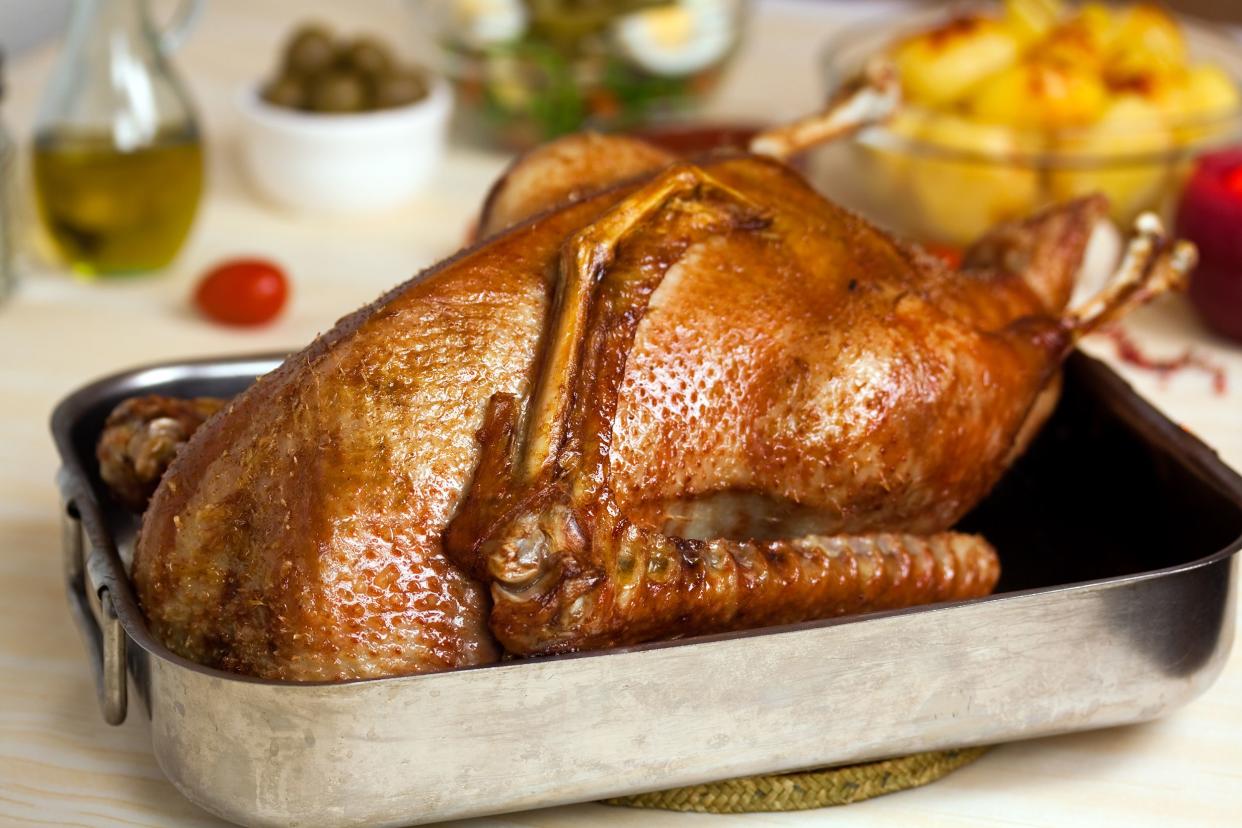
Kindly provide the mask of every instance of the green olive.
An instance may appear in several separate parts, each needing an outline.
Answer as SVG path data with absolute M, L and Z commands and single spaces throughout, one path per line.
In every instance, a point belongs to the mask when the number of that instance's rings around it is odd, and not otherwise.
M 349 42 L 340 51 L 338 57 L 338 65 L 364 74 L 372 78 L 377 78 L 388 72 L 394 64 L 390 50 L 387 45 L 375 38 L 363 36 Z
M 310 90 L 310 108 L 317 112 L 328 113 L 344 113 L 361 111 L 367 108 L 367 88 L 363 80 L 355 74 L 337 70 L 326 74 L 314 80 Z
M 376 108 L 391 108 L 411 104 L 426 97 L 428 93 L 427 82 L 420 71 L 409 69 L 397 69 L 380 77 L 373 82 L 373 103 Z
M 284 53 L 283 64 L 286 72 L 309 76 L 324 72 L 332 66 L 336 56 L 336 50 L 332 34 L 326 27 L 316 24 L 304 24 L 297 29 L 287 43 Z
M 262 98 L 273 105 L 293 109 L 300 109 L 306 107 L 307 97 L 305 85 L 298 77 L 286 74 L 278 77 L 264 86 L 262 93 Z

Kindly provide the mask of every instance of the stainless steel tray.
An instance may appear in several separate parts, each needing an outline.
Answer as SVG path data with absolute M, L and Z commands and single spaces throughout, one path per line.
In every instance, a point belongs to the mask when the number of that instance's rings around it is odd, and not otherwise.
M 1231 647 L 1237 583 L 1232 557 L 1242 546 L 1242 481 L 1207 448 L 1156 412 L 1103 365 L 1077 354 L 1067 367 L 1065 399 L 1035 445 L 964 525 L 985 533 L 1000 550 L 1005 570 L 998 594 L 987 599 L 590 654 L 503 664 L 431 675 L 303 685 L 249 679 L 199 666 L 173 655 L 148 633 L 125 572 L 136 522 L 110 503 L 97 473 L 92 449 L 108 409 L 135 393 L 232 395 L 278 363 L 277 357 L 169 364 L 116 375 L 85 387 L 61 402 L 51 426 L 64 464 L 59 479 L 65 505 L 65 576 L 70 602 L 93 660 L 105 716 L 114 723 L 126 716 L 128 679 L 150 716 L 154 752 L 165 773 L 190 800 L 227 819 L 249 825 L 401 825 L 589 800 L 762 772 L 787 771 L 932 749 L 996 742 L 1140 721 L 1160 716 L 1200 694 L 1217 677 Z

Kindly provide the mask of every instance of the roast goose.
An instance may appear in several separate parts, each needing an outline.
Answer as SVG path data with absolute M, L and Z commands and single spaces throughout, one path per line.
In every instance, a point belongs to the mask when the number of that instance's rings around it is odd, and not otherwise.
M 823 198 L 780 158 L 880 115 L 891 103 L 891 90 L 880 83 L 854 91 L 826 114 L 758 137 L 750 152 L 718 153 L 686 162 L 634 139 L 578 134 L 519 158 L 490 195 L 479 224 L 481 240 L 346 318 L 210 418 L 173 459 L 144 515 L 132 575 L 151 629 L 173 651 L 204 664 L 269 679 L 330 680 L 443 670 L 518 656 L 583 650 L 985 595 L 998 578 L 998 557 L 985 538 L 953 531 L 954 524 L 988 492 L 1053 408 L 1059 367 L 1082 334 L 1182 280 L 1194 248 L 1167 240 L 1152 217 L 1142 220 L 1120 269 L 1103 293 L 1080 308 L 1065 309 L 1088 238 L 1105 205 L 1088 197 L 994 229 L 953 269 Z

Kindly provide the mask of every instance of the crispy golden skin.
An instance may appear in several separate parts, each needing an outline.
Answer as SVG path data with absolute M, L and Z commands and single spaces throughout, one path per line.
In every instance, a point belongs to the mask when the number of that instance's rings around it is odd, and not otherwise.
M 512 400 L 510 436 L 527 416 L 526 442 L 543 445 L 543 459 L 567 457 L 566 434 L 594 434 L 614 507 L 658 546 L 662 532 L 736 539 L 848 535 L 861 556 L 904 545 L 913 557 L 966 548 L 945 530 L 988 491 L 1032 426 L 1027 416 L 1055 376 L 1066 342 L 1060 313 L 1099 203 L 1085 200 L 1004 231 L 977 252 L 975 269 L 953 273 L 825 200 L 779 163 L 740 154 L 706 159 L 698 166 L 714 183 L 682 192 L 628 230 L 603 270 L 609 324 L 592 326 L 595 360 L 572 375 L 547 369 L 561 336 L 555 326 L 599 318 L 593 297 L 578 318 L 554 304 L 565 283 L 567 242 L 665 173 L 586 196 L 513 227 L 439 265 L 357 312 L 245 393 L 202 429 L 173 463 L 147 511 L 135 557 L 134 582 L 153 629 L 172 649 L 199 662 L 270 678 L 313 680 L 412 673 L 488 662 L 501 652 L 489 631 L 489 591 L 444 555 L 441 537 L 471 489 L 482 454 L 478 433 L 491 400 Z M 724 616 L 682 591 L 669 605 L 694 606 L 702 621 L 678 628 L 675 613 L 647 613 L 631 633 L 608 628 L 576 640 L 556 612 L 509 631 L 493 616 L 497 631 L 516 651 L 545 652 L 828 614 L 812 595 L 771 591 L 770 610 Z M 464 511 L 456 526 L 458 560 L 487 580 L 485 549 L 500 517 L 480 509 Z M 968 541 L 972 589 L 911 589 L 905 603 L 986 592 L 995 581 L 995 561 L 985 543 Z M 512 220 L 540 207 L 538 194 L 524 193 Z M 806 540 L 822 552 L 846 541 Z M 604 373 L 614 385 L 595 394 Z M 566 501 L 575 509 L 603 500 Z
M 532 149 L 510 166 L 495 184 L 485 200 L 478 228 L 480 236 L 487 237 L 551 207 L 576 201 L 615 184 L 659 169 L 675 160 L 672 155 L 643 141 L 623 136 L 606 136 L 588 132 L 569 135 Z

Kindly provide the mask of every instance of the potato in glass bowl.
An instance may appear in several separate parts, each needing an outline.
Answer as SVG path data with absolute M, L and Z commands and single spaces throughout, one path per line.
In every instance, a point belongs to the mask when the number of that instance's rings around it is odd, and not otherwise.
M 827 194 L 907 236 L 956 246 L 968 242 L 999 221 L 1024 215 L 1046 204 L 1096 191 L 1109 197 L 1115 222 L 1127 223 L 1143 209 L 1169 214 L 1196 155 L 1242 135 L 1242 46 L 1199 24 L 1149 4 L 1109 5 L 1093 2 L 1068 7 L 1057 0 L 1006 0 L 906 18 L 900 27 L 884 24 L 855 27 L 838 35 L 826 49 L 824 66 L 831 94 L 857 75 L 877 55 L 891 60 L 901 78 L 903 106 L 885 126 L 865 130 L 856 140 L 818 149 L 810 161 L 815 180 Z

